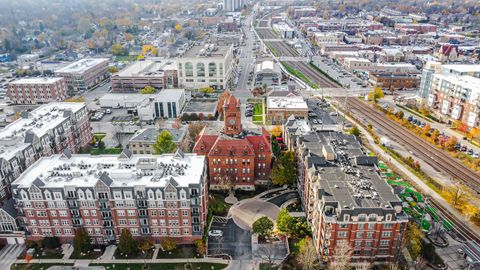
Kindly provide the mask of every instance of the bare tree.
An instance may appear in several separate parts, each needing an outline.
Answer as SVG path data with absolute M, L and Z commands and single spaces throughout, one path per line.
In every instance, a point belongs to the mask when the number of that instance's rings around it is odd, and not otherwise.
M 274 251 L 275 249 L 272 243 L 267 243 L 269 244 L 260 244 L 258 250 L 258 254 L 262 260 L 265 260 L 271 268 L 274 264 Z
M 401 267 L 394 263 L 390 263 L 387 267 L 388 270 L 400 270 L 401 268 Z
M 319 267 L 318 255 L 314 246 L 310 238 L 306 238 L 306 239 L 301 241 L 305 241 L 305 242 L 301 244 L 297 258 L 298 258 L 298 262 L 302 265 L 302 269 L 305 270 L 311 270 L 318 269 Z
M 355 269 L 356 270 L 367 270 L 371 269 L 371 263 L 367 261 L 363 261 L 363 262 L 356 264 Z
M 419 256 L 415 262 L 415 269 L 418 270 L 425 269 L 426 265 L 427 265 L 427 261 L 421 256 Z
M 332 269 L 339 270 L 349 270 L 350 268 L 350 264 L 353 251 L 352 247 L 351 246 L 347 240 L 338 240 L 337 243 L 334 253 L 332 257 Z

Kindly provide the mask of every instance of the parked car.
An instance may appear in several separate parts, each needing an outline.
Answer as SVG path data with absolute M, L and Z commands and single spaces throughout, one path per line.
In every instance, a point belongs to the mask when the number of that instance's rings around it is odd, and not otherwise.
M 212 230 L 208 232 L 208 235 L 211 237 L 221 237 L 223 236 L 223 232 L 220 230 Z
M 106 114 L 111 114 L 112 113 L 111 109 L 106 109 Z

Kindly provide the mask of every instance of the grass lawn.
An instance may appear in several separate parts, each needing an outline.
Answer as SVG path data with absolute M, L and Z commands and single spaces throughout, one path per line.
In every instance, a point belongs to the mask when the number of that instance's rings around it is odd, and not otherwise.
M 153 255 L 154 250 L 150 250 L 145 253 L 145 254 L 140 251 L 139 251 L 135 254 L 130 255 L 126 258 L 123 254 L 122 256 L 120 252 L 117 248 L 115 251 L 114 257 L 117 259 L 151 259 Z
M 96 133 L 93 135 L 96 140 L 102 140 L 106 135 L 106 133 Z
M 159 250 L 159 252 L 157 256 L 158 259 L 167 258 L 198 258 L 195 247 L 194 245 L 177 245 L 176 249 L 172 251 L 165 251 Z
M 263 121 L 263 103 L 255 103 L 253 111 L 253 116 L 252 118 L 253 122 L 259 122 Z
M 303 73 L 284 62 L 281 62 L 281 63 L 285 68 L 287 71 L 300 79 L 310 86 L 312 88 L 317 89 L 318 87 L 318 85 L 310 80 L 310 79 L 306 77 Z
M 39 270 L 43 269 L 43 270 L 47 269 L 52 266 L 58 266 L 58 265 L 62 266 L 64 265 L 69 266 L 73 266 L 73 264 L 54 264 L 44 263 L 40 263 L 34 264 L 36 263 L 32 263 L 28 264 L 14 264 L 9 268 L 12 270 L 35 270 Z
M 121 62 L 136 61 L 137 59 L 137 55 L 129 55 L 127 56 L 115 56 L 115 60 Z
M 35 255 L 33 256 L 35 260 L 36 259 L 62 259 L 63 257 L 62 251 L 60 248 L 59 250 L 53 249 L 44 249 L 46 250 L 42 250 L 36 251 Z M 26 250 L 20 254 L 17 258 L 20 259 L 25 259 L 26 255 Z
M 122 151 L 122 149 L 118 148 L 102 148 L 104 149 L 98 148 L 92 148 L 90 152 L 91 155 L 111 154 L 120 154 Z
M 187 268 L 184 266 L 188 263 L 151 263 L 153 264 L 149 264 L 147 269 L 152 270 L 183 270 L 187 269 L 214 270 L 218 270 L 225 269 L 227 265 L 226 264 L 212 263 L 189 263 L 189 264 L 193 267 Z M 91 264 L 88 266 L 103 266 L 108 269 L 123 270 L 127 270 L 128 267 L 131 270 L 142 270 L 143 264 L 115 264 L 115 268 L 113 268 L 113 264 Z
M 69 259 L 96 259 L 103 255 L 103 251 L 101 252 L 97 252 L 91 251 L 90 253 L 84 254 L 80 254 L 76 252 L 73 252 Z

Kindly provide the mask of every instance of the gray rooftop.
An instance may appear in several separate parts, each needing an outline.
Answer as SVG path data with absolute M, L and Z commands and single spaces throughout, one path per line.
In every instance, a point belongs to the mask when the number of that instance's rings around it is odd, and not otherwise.
M 318 177 L 319 185 L 319 193 L 322 200 L 326 203 L 336 207 L 342 212 L 361 211 L 362 214 L 366 212 L 381 214 L 384 210 L 388 209 L 392 211 L 394 206 L 401 205 L 401 200 L 395 195 L 393 190 L 378 173 L 376 165 L 377 159 L 366 154 L 355 136 L 332 131 L 330 132 L 319 132 L 301 136 L 297 139 L 303 154 L 308 163 L 308 169 Z M 335 158 L 330 160 L 324 153 L 325 149 L 331 149 L 335 154 Z
M 232 50 L 232 46 L 220 46 L 212 44 L 207 44 L 203 46 L 199 45 L 196 45 L 187 50 L 183 56 L 185 58 L 206 58 L 219 57 L 223 58 Z
M 157 139 L 159 133 L 160 133 L 164 130 L 168 131 L 172 136 L 172 141 L 175 143 L 180 143 L 183 139 L 184 138 L 186 133 L 186 129 L 185 128 L 179 129 L 169 129 L 167 128 L 163 129 L 151 128 L 148 128 L 137 131 L 130 140 L 130 142 L 148 142 L 155 143 Z

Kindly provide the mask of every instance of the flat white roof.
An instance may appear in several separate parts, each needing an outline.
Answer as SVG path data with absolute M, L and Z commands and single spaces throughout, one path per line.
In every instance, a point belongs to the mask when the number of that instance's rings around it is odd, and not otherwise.
M 37 77 L 33 78 L 22 78 L 9 83 L 10 84 L 50 84 L 54 83 L 63 79 L 63 77 Z
M 86 58 L 77 61 L 57 70 L 54 72 L 67 73 L 83 73 L 92 67 L 101 63 L 110 60 L 107 58 Z
M 0 140 L 7 139 L 14 137 L 24 137 L 27 131 L 31 131 L 39 137 L 43 136 L 47 131 L 63 122 L 63 121 L 69 117 L 64 115 L 65 110 L 70 110 L 75 113 L 84 107 L 86 103 L 68 102 L 53 102 L 41 106 L 34 110 L 28 113 L 28 118 L 20 118 L 8 125 L 0 131 Z
M 291 97 L 267 97 L 267 108 L 272 109 L 308 109 L 307 103 L 304 101 L 303 97 L 297 96 L 293 96 Z
M 138 61 L 127 67 L 123 69 L 119 72 L 113 75 L 115 77 L 126 77 L 130 76 L 135 77 L 140 77 L 144 76 L 147 77 L 163 75 L 163 70 L 169 70 L 176 69 L 175 62 L 172 60 L 145 60 L 143 61 Z
M 351 62 L 352 61 L 360 62 L 371 63 L 371 61 L 369 59 L 357 57 L 345 57 L 344 60 L 345 61 Z
M 443 68 L 456 71 L 459 72 L 480 72 L 480 64 L 450 64 L 446 65 L 442 65 L 442 69 Z
M 43 157 L 33 164 L 18 177 L 11 185 L 18 185 L 18 188 L 29 188 L 38 179 L 44 184 L 43 187 L 62 188 L 66 186 L 85 187 L 93 187 L 99 181 L 100 177 L 103 173 L 108 173 L 108 178 L 112 181 L 109 187 L 132 187 L 136 186 L 157 187 L 164 187 L 167 181 L 172 179 L 177 182 L 180 186 L 186 187 L 190 184 L 199 184 L 202 178 L 204 171 L 206 157 L 189 153 L 180 155 L 175 154 L 153 155 L 133 155 L 129 158 L 119 158 L 120 155 L 103 155 L 73 154 L 69 159 L 62 155 L 54 155 L 47 157 Z

